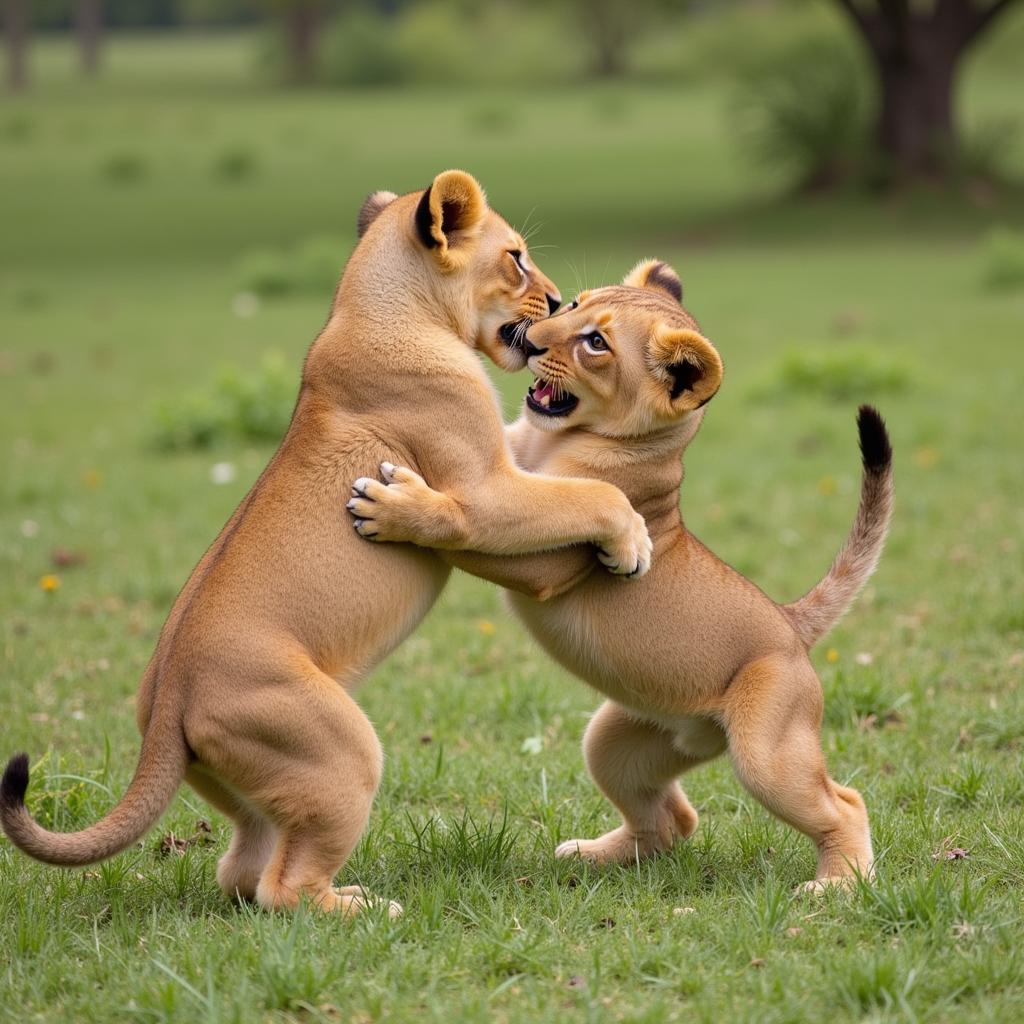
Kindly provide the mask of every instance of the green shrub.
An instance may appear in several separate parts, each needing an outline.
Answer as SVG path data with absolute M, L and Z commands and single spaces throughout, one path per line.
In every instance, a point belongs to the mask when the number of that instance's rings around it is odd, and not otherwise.
M 904 392 L 912 380 L 909 367 L 901 358 L 875 346 L 844 343 L 827 347 L 804 347 L 788 351 L 778 362 L 769 380 L 755 387 L 753 396 L 762 400 L 790 397 L 794 394 L 812 396 L 839 402 L 858 401 L 883 394 Z
M 100 171 L 102 176 L 114 183 L 121 184 L 133 184 L 143 179 L 149 174 L 149 167 L 143 157 L 135 153 L 122 152 L 109 155 L 101 162 Z
M 214 162 L 214 174 L 225 181 L 236 182 L 252 177 L 256 170 L 258 162 L 254 153 L 246 147 L 238 146 L 226 149 L 217 156 Z
M 757 161 L 779 168 L 792 178 L 798 188 L 805 191 L 830 186 L 861 173 L 862 154 L 868 150 L 868 92 L 863 64 L 845 41 L 830 39 L 807 39 L 773 57 L 770 62 L 750 68 L 741 77 L 735 104 L 741 138 Z
M 964 132 L 954 169 L 966 181 L 977 181 L 995 183 L 1004 182 L 1014 177 L 1014 154 L 1019 143 L 1021 122 L 1016 116 L 995 115 L 987 117 Z
M 327 83 L 339 85 L 389 85 L 405 81 L 409 72 L 398 37 L 396 19 L 384 17 L 377 9 L 358 7 L 337 18 L 326 35 L 321 61 L 322 77 Z
M 326 298 L 333 294 L 340 274 L 345 246 L 338 240 L 324 236 L 313 236 L 292 249 L 275 250 L 266 248 L 248 251 L 240 260 L 238 276 L 241 289 L 267 299 L 298 294 L 315 294 Z
M 1016 232 L 1006 228 L 996 228 L 987 235 L 982 245 L 983 261 L 983 284 L 991 290 L 1009 290 L 1024 289 L 1024 233 Z
M 167 452 L 203 449 L 231 440 L 261 443 L 272 443 L 280 440 L 288 426 L 295 399 L 297 385 L 295 370 L 277 355 L 266 356 L 257 372 L 246 375 L 234 367 L 225 368 L 210 388 L 159 403 L 153 413 L 152 441 L 156 449 Z

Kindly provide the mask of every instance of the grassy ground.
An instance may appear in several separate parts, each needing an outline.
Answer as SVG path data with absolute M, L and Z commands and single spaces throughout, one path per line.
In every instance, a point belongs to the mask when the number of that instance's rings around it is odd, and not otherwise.
M 898 515 L 882 568 L 855 610 L 814 655 L 829 698 L 824 740 L 834 775 L 865 793 L 881 858 L 878 882 L 851 896 L 793 900 L 790 890 L 814 870 L 811 845 L 775 822 L 739 788 L 724 760 L 686 778 L 703 823 L 691 844 L 637 868 L 600 871 L 552 860 L 557 840 L 607 829 L 615 817 L 587 780 L 577 747 L 594 695 L 545 660 L 484 584 L 458 577 L 424 626 L 360 692 L 387 748 L 387 772 L 370 830 L 345 875 L 405 903 L 402 921 L 278 917 L 226 905 L 212 878 L 228 827 L 187 790 L 144 844 L 87 873 L 45 869 L 0 843 L 0 1019 L 22 1021 L 485 1020 L 1016 1021 L 1024 1014 L 1020 939 L 1024 877 L 1024 611 L 1020 395 L 1024 293 L 984 291 L 981 238 L 993 223 L 1021 224 L 1019 201 L 969 209 L 934 196 L 871 207 L 846 199 L 801 206 L 769 203 L 775 182 L 736 153 L 722 84 L 498 96 L 264 93 L 243 90 L 243 51 L 229 39 L 200 47 L 137 41 L 113 52 L 111 77 L 87 90 L 65 76 L 68 52 L 53 46 L 41 55 L 47 84 L 32 99 L 0 108 L 0 560 L 2 752 L 32 752 L 32 810 L 57 828 L 77 828 L 99 817 L 122 792 L 134 766 L 133 690 L 174 593 L 268 457 L 269 447 L 228 441 L 212 450 L 160 455 L 149 446 L 157 403 L 209 385 L 224 363 L 248 370 L 276 351 L 295 375 L 329 298 L 319 291 L 239 306 L 250 250 L 334 235 L 343 262 L 359 200 L 373 187 L 416 188 L 445 165 L 471 167 L 510 218 L 544 223 L 535 253 L 565 291 L 619 277 L 639 256 L 658 254 L 681 269 L 689 303 L 725 356 L 728 377 L 689 459 L 683 506 L 690 528 L 777 598 L 795 597 L 822 573 L 851 520 L 859 480 L 852 418 L 858 400 L 874 399 L 888 417 L 897 453 Z M 1020 84 L 978 63 L 965 85 L 972 115 L 999 108 Z M 230 462 L 236 478 L 214 484 L 213 464 Z M 511 409 L 524 381 L 501 381 Z M 188 841 L 182 854 L 163 851 L 169 835 Z

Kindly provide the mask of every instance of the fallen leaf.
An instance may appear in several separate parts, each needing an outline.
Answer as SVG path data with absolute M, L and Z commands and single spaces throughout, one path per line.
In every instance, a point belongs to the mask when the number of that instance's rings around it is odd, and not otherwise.
M 211 825 L 206 821 L 201 819 L 197 821 L 197 831 L 190 837 L 176 836 L 172 830 L 162 837 L 157 847 L 157 851 L 163 855 L 174 854 L 180 857 L 190 846 L 205 844 L 213 841 Z
M 57 547 L 52 550 L 50 555 L 51 561 L 54 566 L 64 568 L 77 566 L 85 563 L 87 559 L 83 553 L 62 547 Z
M 938 861 L 951 861 L 965 859 L 969 856 L 970 851 L 966 849 L 957 847 L 944 849 L 934 852 L 931 856 L 932 859 Z
M 793 938 L 797 937 L 803 933 L 803 929 L 799 927 L 794 926 L 786 929 L 785 933 L 787 937 Z
M 762 958 L 753 958 L 750 962 L 750 966 L 756 969 L 764 968 L 765 964 L 765 960 Z

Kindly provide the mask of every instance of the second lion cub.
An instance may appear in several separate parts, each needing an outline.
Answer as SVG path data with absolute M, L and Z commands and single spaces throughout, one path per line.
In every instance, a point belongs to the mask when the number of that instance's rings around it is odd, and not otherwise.
M 534 636 L 554 658 L 609 698 L 589 722 L 583 748 L 591 776 L 623 816 L 623 825 L 596 839 L 570 839 L 555 854 L 623 864 L 664 849 L 694 832 L 699 817 L 676 780 L 680 774 L 728 750 L 741 782 L 768 810 L 813 839 L 819 862 L 812 890 L 871 870 L 873 855 L 867 814 L 860 794 L 829 777 L 819 741 L 824 697 L 807 652 L 841 616 L 878 563 L 892 509 L 891 447 L 883 421 L 874 408 L 861 407 L 858 422 L 864 470 L 860 503 L 854 527 L 828 573 L 806 596 L 789 605 L 778 604 L 701 544 L 682 524 L 678 502 L 682 457 L 722 379 L 722 360 L 681 305 L 680 279 L 664 262 L 641 263 L 620 286 L 586 291 L 562 313 L 533 325 L 527 335 L 530 368 L 537 378 L 527 397 L 525 414 L 509 431 L 518 464 L 531 471 L 574 477 L 597 477 L 619 486 L 646 520 L 656 550 L 651 571 L 632 585 L 595 571 L 590 549 L 577 548 L 518 558 L 462 553 L 449 555 L 454 563 L 514 590 L 512 606 Z M 411 471 L 384 467 L 390 481 L 377 504 L 361 503 L 357 515 L 382 518 L 405 532 L 415 518 L 414 541 L 429 547 L 446 534 L 449 498 L 432 490 Z

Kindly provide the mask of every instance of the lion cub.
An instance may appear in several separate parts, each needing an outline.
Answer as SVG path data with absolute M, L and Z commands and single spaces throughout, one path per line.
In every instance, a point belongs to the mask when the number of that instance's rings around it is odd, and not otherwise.
M 586 547 L 511 559 L 464 553 L 450 557 L 454 564 L 512 589 L 511 605 L 537 640 L 557 661 L 609 697 L 592 719 L 584 735 L 584 756 L 593 779 L 622 814 L 623 825 L 596 839 L 573 839 L 560 845 L 555 854 L 623 864 L 665 849 L 694 832 L 699 817 L 676 780 L 679 775 L 728 750 L 742 784 L 771 812 L 812 838 L 819 853 L 814 889 L 870 871 L 873 857 L 868 819 L 861 795 L 829 778 L 819 740 L 824 697 L 807 651 L 839 619 L 874 569 L 883 546 L 892 508 L 891 448 L 883 420 L 873 408 L 861 407 L 858 422 L 864 470 L 859 510 L 849 537 L 825 577 L 803 599 L 780 606 L 702 545 L 682 524 L 678 500 L 683 455 L 723 377 L 722 360 L 681 304 L 682 290 L 677 274 L 663 262 L 642 262 L 620 286 L 586 291 L 560 314 L 532 326 L 526 335 L 530 368 L 537 378 L 526 398 L 524 416 L 508 430 L 518 464 L 531 471 L 574 477 L 596 477 L 619 486 L 646 520 L 656 551 L 649 574 L 633 585 L 597 572 Z M 387 515 L 393 529 L 408 529 L 409 509 L 417 508 L 415 542 L 429 546 L 448 530 L 447 500 L 409 471 L 387 466 L 392 483 L 364 515 Z

